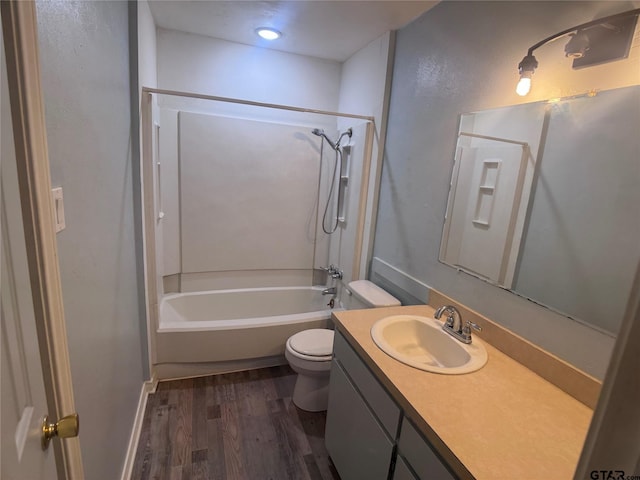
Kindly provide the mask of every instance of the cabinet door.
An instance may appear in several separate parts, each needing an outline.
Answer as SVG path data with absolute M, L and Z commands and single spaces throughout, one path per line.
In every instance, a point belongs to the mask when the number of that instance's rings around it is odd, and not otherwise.
M 393 443 L 387 436 L 336 360 L 334 358 L 331 372 L 325 441 L 328 452 L 342 480 L 387 480 L 393 449 Z
M 393 439 L 397 435 L 400 418 L 400 410 L 391 397 L 385 390 L 363 361 L 338 331 L 335 336 L 334 345 L 334 351 L 335 357 L 352 382 L 377 418 L 379 422 L 385 429 L 389 437 Z
M 455 480 L 454 475 L 450 473 L 448 469 L 435 453 L 430 445 L 418 432 L 413 425 L 409 422 L 405 418 L 402 423 L 400 436 L 398 443 L 398 453 L 403 456 L 414 471 L 420 480 Z
M 393 480 L 417 480 L 406 464 L 401 456 L 397 456 L 396 461 L 395 469 L 394 471 Z

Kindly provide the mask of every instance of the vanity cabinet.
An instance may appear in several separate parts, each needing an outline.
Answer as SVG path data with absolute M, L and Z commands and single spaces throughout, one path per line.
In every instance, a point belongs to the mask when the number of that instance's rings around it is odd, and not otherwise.
M 455 476 L 449 472 L 448 468 L 442 463 L 429 444 L 408 420 L 404 417 L 398 442 L 398 453 L 393 480 L 455 480 Z M 411 473 L 411 469 L 415 474 Z
M 334 343 L 334 356 L 331 369 L 325 439 L 327 450 L 342 480 L 454 480 L 455 478 L 434 452 L 428 443 L 408 420 L 403 417 L 403 412 L 340 333 L 336 331 Z
M 342 480 L 387 480 L 393 459 L 395 443 L 401 413 L 399 408 L 340 334 L 336 332 L 334 344 L 334 358 L 331 371 L 325 440 L 327 450 Z

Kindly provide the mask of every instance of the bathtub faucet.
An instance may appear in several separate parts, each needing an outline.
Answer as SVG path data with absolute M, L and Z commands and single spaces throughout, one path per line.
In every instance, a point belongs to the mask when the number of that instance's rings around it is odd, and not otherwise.
M 322 295 L 334 295 L 338 292 L 337 291 L 336 287 L 331 287 L 323 290 L 322 291 Z
M 343 272 L 336 266 L 332 264 L 328 267 L 321 267 L 322 270 L 326 271 L 329 276 L 334 279 L 339 279 L 339 280 L 343 278 Z

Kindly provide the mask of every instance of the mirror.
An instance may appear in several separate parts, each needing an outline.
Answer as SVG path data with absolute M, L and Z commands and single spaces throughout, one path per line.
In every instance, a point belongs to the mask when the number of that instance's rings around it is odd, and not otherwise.
M 640 253 L 640 86 L 634 86 L 565 99 L 512 106 L 462 115 L 440 253 L 440 261 L 603 331 L 616 334 L 623 316 Z

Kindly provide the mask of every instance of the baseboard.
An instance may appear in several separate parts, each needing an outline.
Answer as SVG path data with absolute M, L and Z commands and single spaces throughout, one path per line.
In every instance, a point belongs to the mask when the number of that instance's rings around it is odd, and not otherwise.
M 148 395 L 155 392 L 158 382 L 155 376 L 150 380 L 144 382 L 142 386 L 135 417 L 128 446 L 121 476 L 121 480 L 130 480 L 132 473 L 139 440 L 142 428 L 143 421 L 147 403 Z

